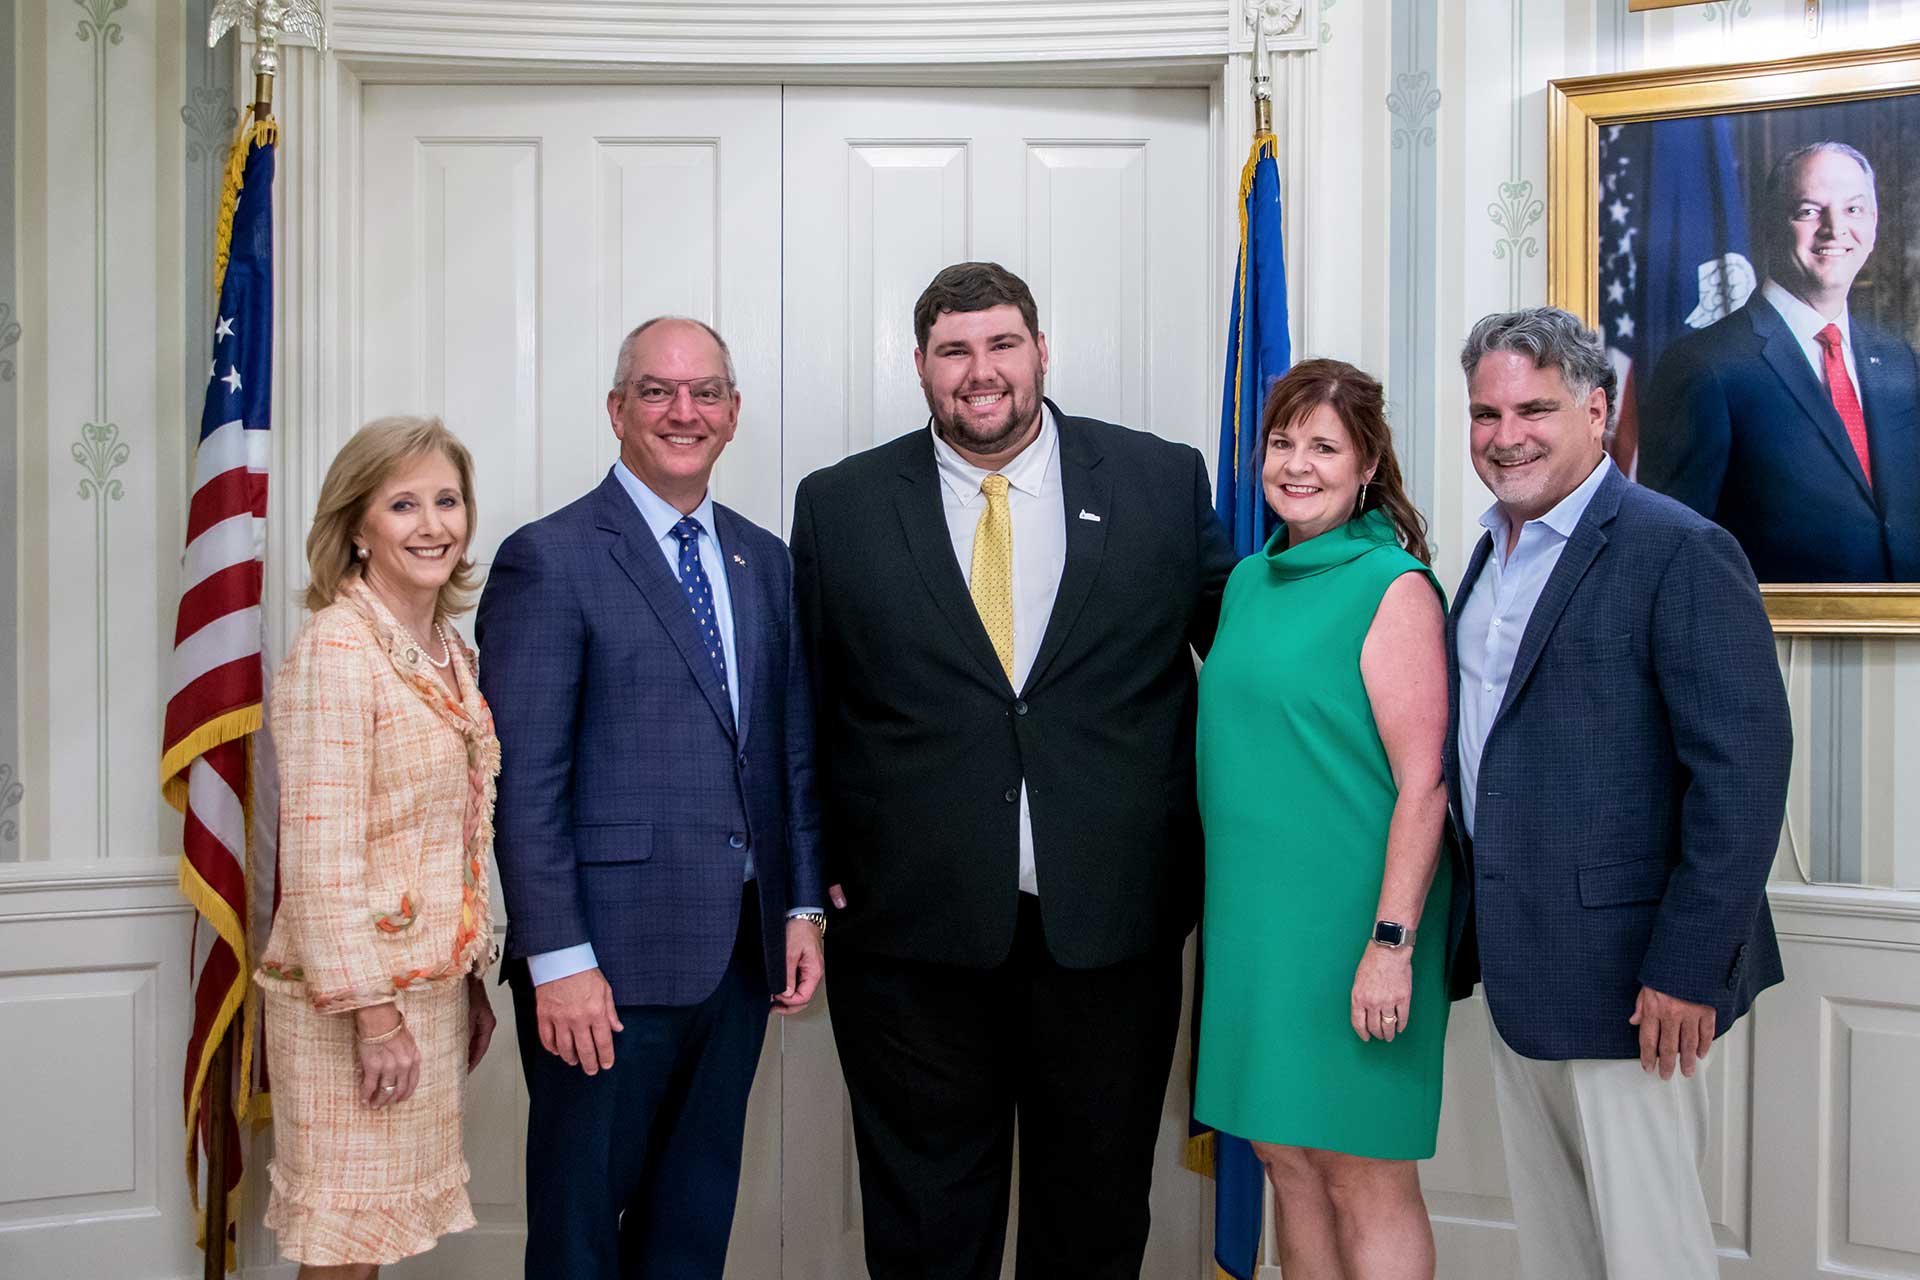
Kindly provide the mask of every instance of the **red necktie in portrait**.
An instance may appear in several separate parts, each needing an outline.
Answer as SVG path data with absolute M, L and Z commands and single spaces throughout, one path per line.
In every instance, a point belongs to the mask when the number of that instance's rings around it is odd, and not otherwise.
M 1846 367 L 1841 334 L 1837 326 L 1830 323 L 1814 336 L 1822 347 L 1824 370 L 1829 394 L 1859 461 L 1863 473 L 1871 487 L 1872 475 L 1864 414 Z

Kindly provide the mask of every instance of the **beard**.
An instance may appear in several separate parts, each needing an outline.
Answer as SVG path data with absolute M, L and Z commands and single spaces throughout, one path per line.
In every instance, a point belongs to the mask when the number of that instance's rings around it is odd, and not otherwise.
M 1031 430 L 1037 423 L 1044 391 L 1044 376 L 1036 367 L 1031 384 L 1026 387 L 1010 386 L 1002 405 L 1003 416 L 982 422 L 963 420 L 954 409 L 952 402 L 938 403 L 923 382 L 923 391 L 937 431 L 948 443 L 975 455 L 990 456 L 1000 453 Z

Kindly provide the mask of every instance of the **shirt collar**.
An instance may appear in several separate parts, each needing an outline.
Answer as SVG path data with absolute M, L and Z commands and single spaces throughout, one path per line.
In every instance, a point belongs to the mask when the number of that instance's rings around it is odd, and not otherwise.
M 1006 478 L 1010 487 L 1033 497 L 1044 496 L 1053 469 L 1052 463 L 1057 451 L 1057 430 L 1051 408 L 1043 403 L 1041 429 L 1033 442 L 998 472 Z M 982 482 L 991 472 L 966 461 L 930 424 L 928 430 L 932 434 L 937 468 L 942 480 L 964 503 L 978 496 Z
M 610 469 L 634 504 L 656 540 L 664 544 L 672 537 L 677 544 L 673 529 L 684 515 L 678 509 L 655 493 L 621 461 L 616 461 Z M 709 490 L 691 514 L 700 524 L 706 534 L 718 542 L 714 519 L 714 504 Z
M 1562 540 L 1570 538 L 1601 484 L 1613 467 L 1610 457 L 1604 454 L 1587 479 L 1545 514 L 1524 523 L 1544 525 L 1560 536 Z M 1507 532 L 1507 521 L 1497 502 L 1485 510 L 1479 519 L 1480 525 L 1493 535 L 1497 545 Z
M 1763 295 L 1779 314 L 1799 341 L 1804 345 L 1815 341 L 1815 336 L 1830 323 L 1838 326 L 1845 346 L 1851 347 L 1850 320 L 1850 308 L 1844 304 L 1839 315 L 1831 321 L 1769 277 L 1762 287 Z

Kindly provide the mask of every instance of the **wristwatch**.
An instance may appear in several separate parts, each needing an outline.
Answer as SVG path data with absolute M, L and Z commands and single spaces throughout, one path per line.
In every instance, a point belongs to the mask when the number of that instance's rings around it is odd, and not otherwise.
M 809 911 L 794 914 L 791 918 L 797 920 L 803 920 L 813 925 L 823 940 L 827 930 L 827 918 L 823 912 Z
M 1414 942 L 1415 930 L 1400 923 L 1382 919 L 1376 922 L 1370 939 L 1374 944 L 1391 949 L 1397 949 L 1403 946 L 1409 946 Z

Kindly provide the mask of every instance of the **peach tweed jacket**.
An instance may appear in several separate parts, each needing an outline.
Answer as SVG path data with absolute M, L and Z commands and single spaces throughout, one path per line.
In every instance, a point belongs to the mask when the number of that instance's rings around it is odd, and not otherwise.
M 280 783 L 279 908 L 257 975 L 268 992 L 302 996 L 320 1012 L 342 1012 L 390 1000 L 398 989 L 484 971 L 494 957 L 487 867 L 492 845 L 492 813 L 500 753 L 490 713 L 477 685 L 473 655 L 449 627 L 462 697 L 457 701 L 431 671 L 420 645 L 357 577 L 303 627 L 279 672 L 269 701 Z

